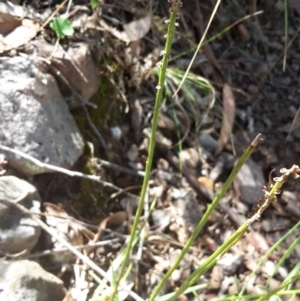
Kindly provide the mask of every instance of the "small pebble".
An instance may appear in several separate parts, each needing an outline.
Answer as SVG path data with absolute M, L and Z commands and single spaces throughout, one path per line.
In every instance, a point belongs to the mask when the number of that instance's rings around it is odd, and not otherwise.
M 250 84 L 248 87 L 248 92 L 253 95 L 257 95 L 259 93 L 259 89 L 256 85 Z
M 198 165 L 200 161 L 198 152 L 193 148 L 189 148 L 181 151 L 180 150 L 179 157 L 181 162 L 186 166 L 190 168 L 196 168 Z
M 132 144 L 128 151 L 127 152 L 127 157 L 130 161 L 135 162 L 138 157 L 139 153 L 138 148 L 136 144 Z
M 258 77 L 262 76 L 268 73 L 269 69 L 268 64 L 266 63 L 260 62 L 254 66 L 254 74 Z
M 246 42 L 250 40 L 251 38 L 250 34 L 248 30 L 244 25 L 245 24 L 239 24 L 237 28 L 238 28 L 238 31 L 240 35 L 242 41 Z

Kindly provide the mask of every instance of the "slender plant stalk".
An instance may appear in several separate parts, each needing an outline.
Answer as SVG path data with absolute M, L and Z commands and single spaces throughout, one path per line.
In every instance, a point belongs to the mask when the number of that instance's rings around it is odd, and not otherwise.
M 112 295 L 111 300 L 114 300 L 116 294 L 121 280 L 127 265 L 132 247 L 135 235 L 138 225 L 144 206 L 144 200 L 147 190 L 152 166 L 155 144 L 155 139 L 157 127 L 159 112 L 160 107 L 163 94 L 167 68 L 171 50 L 172 43 L 176 22 L 177 17 L 178 9 L 182 4 L 179 0 L 174 0 L 171 5 L 170 14 L 170 20 L 168 20 L 168 29 L 166 39 L 165 49 L 163 55 L 163 59 L 161 64 L 158 83 L 154 109 L 152 123 L 151 133 L 148 152 L 148 157 L 145 170 L 145 174 L 144 179 L 137 210 L 135 216 L 128 245 L 127 244 L 124 260 L 120 269 Z
M 256 267 L 250 275 L 247 281 L 251 280 L 251 277 L 253 277 L 260 267 L 273 252 L 279 246 L 291 235 L 300 227 L 300 220 L 297 224 L 281 237 L 269 250 L 259 262 Z M 277 263 L 274 270 L 270 276 L 269 277 L 265 286 L 267 287 L 270 283 L 271 280 L 277 272 L 279 267 L 283 264 L 286 259 L 290 256 L 291 252 L 293 252 L 295 247 L 300 243 L 300 236 L 298 236 L 298 237 L 290 246 L 285 253 L 280 259 Z M 245 283 L 243 287 L 243 288 L 239 294 L 241 297 L 247 286 L 247 283 Z
M 253 299 L 257 301 L 258 299 L 258 298 L 262 297 L 262 295 L 263 294 L 254 293 L 252 294 L 241 296 L 230 296 L 222 298 L 217 299 L 216 301 L 235 301 L 243 299 L 244 300 L 249 300 Z M 292 290 L 282 291 L 277 292 L 278 297 L 279 296 L 292 295 L 296 295 L 300 293 L 300 290 L 298 289 L 294 290 Z M 288 299 L 291 300 L 295 300 L 293 299 Z M 264 294 L 263 296 L 267 296 Z
M 194 271 L 183 283 L 169 301 L 173 301 L 189 287 L 206 272 L 216 263 L 219 255 L 222 255 L 227 252 L 229 248 L 235 244 L 244 234 L 252 224 L 260 219 L 262 214 L 270 204 L 276 197 L 282 186 L 287 180 L 290 175 L 294 176 L 295 178 L 299 177 L 300 169 L 298 166 L 294 165 L 291 169 L 281 169 L 283 176 L 274 179 L 275 183 L 273 187 L 269 191 L 265 191 L 263 196 L 259 202 L 259 208 L 256 213 L 243 224 L 239 229 L 214 252 L 209 258 L 205 260 L 203 264 Z M 276 289 L 266 295 L 264 295 L 258 300 L 266 300 L 266 298 L 271 296 L 279 291 L 286 286 L 299 278 L 300 278 L 300 272 L 296 276 L 292 277 L 293 281 L 292 282 L 289 280 L 283 283 Z M 239 163 L 249 149 L 253 143 L 253 141 L 241 158 L 238 163 Z M 254 141 L 260 136 L 258 135 Z
M 244 21 L 252 17 L 263 13 L 263 11 L 258 11 L 251 14 L 247 15 L 236 21 L 221 31 L 210 38 L 203 42 L 201 46 L 207 45 L 209 43 L 215 40 L 222 35 L 227 32 L 235 26 Z M 188 54 L 198 48 L 196 47 L 194 47 L 190 49 L 182 52 L 173 57 L 172 56 L 172 61 L 175 61 L 181 57 Z
M 300 279 L 300 273 L 297 274 L 288 280 L 280 284 L 279 287 L 271 291 L 266 294 L 262 295 L 257 301 L 269 300 L 271 296 L 275 295 L 277 293 L 286 287 L 293 283 L 299 279 Z
M 179 86 L 175 92 L 173 96 L 173 97 L 177 95 L 178 92 L 181 88 L 188 74 L 197 55 L 199 51 L 202 46 L 207 34 L 209 28 L 213 20 L 219 6 L 222 0 L 217 0 L 212 13 L 208 22 L 208 24 L 203 34 L 195 52 L 187 69 L 183 77 Z
M 219 256 L 223 254 L 242 237 L 247 230 L 248 229 L 248 225 L 247 224 L 243 224 L 230 238 L 226 240 L 224 244 L 217 249 L 210 257 L 206 259 L 204 263 L 193 272 L 182 284 L 176 292 L 174 296 L 167 301 L 172 301 L 176 300 L 179 295 L 181 294 L 196 281 L 206 272 L 213 266 L 215 265 Z
M 237 174 L 250 156 L 260 140 L 261 134 L 259 134 L 252 142 L 248 147 L 242 156 L 238 161 L 227 180 L 223 186 L 217 194 L 200 221 L 186 243 L 173 265 L 168 271 L 160 282 L 154 290 L 152 294 L 149 299 L 149 301 L 154 301 L 155 297 L 156 297 L 163 286 L 167 281 L 170 277 L 173 272 L 177 267 L 186 254 L 189 250 L 192 244 L 206 223 L 210 215 L 216 207 L 232 183 Z M 243 235 L 244 231 L 238 234 Z M 234 238 L 236 239 L 239 237 L 238 236 Z

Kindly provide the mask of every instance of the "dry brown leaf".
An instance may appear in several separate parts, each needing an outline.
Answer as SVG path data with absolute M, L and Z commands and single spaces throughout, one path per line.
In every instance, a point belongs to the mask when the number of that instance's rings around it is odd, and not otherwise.
M 61 45 L 55 46 L 41 39 L 30 42 L 34 47 L 35 45 L 36 53 L 39 57 L 50 59 L 52 67 L 54 68 L 54 72 L 59 71 L 62 76 L 58 76 L 58 81 L 62 94 L 66 97 L 70 97 L 70 89 L 69 85 L 82 95 L 85 100 L 89 99 L 98 91 L 100 84 L 100 76 L 99 71 L 92 57 L 88 43 L 82 43 L 80 42 L 71 44 L 66 51 Z M 70 101 L 69 106 L 72 108 L 83 104 L 73 92 L 74 100 Z M 67 80 L 68 84 L 63 80 L 63 76 Z
M 51 203 L 45 202 L 44 203 L 45 212 L 47 215 L 46 221 L 49 226 L 57 228 L 57 229 L 65 234 L 67 234 L 69 229 L 68 218 L 69 216 L 66 211 Z
M 250 34 L 248 30 L 245 26 L 244 24 L 239 24 L 237 27 L 238 31 L 240 35 L 241 40 L 246 42 L 250 40 L 251 38 Z
M 141 45 L 140 45 L 141 43 L 139 39 L 138 41 L 134 41 L 130 43 L 129 48 L 130 46 L 130 50 L 132 57 L 139 57 L 140 55 L 141 49 Z
M 5 36 L 9 33 L 13 31 L 16 27 L 20 26 L 22 22 L 21 20 L 9 15 L 5 14 L 4 15 L 1 11 L 0 14 L 0 35 Z
M 37 33 L 40 27 L 39 24 L 36 23 L 31 20 L 27 19 L 23 19 L 22 21 L 22 25 L 19 26 L 2 38 L 0 38 L 0 53 L 16 48 L 26 43 L 36 36 Z M 2 26 L 1 24 L 0 22 L 0 26 Z
M 235 102 L 233 93 L 229 85 L 225 83 L 223 87 L 223 117 L 221 129 L 220 134 L 215 151 L 215 155 L 218 155 L 222 150 L 228 141 L 233 127 L 235 116 Z
M 208 249 L 214 252 L 218 249 L 218 245 L 216 241 L 210 237 L 208 236 L 210 235 L 204 235 L 203 239 L 203 243 L 208 247 Z
M 252 231 L 246 234 L 246 239 L 249 243 L 255 247 L 255 249 L 259 251 L 259 252 L 266 253 L 269 249 L 270 247 L 264 236 L 263 236 L 259 233 Z
M 255 260 L 251 258 L 248 258 L 250 259 L 244 261 L 244 264 L 247 269 L 251 271 L 253 271 L 257 268 L 257 264 L 256 260 Z
M 124 30 L 121 32 L 116 29 L 111 27 L 102 20 L 101 21 L 100 23 L 103 27 L 117 38 L 122 41 L 127 42 L 137 41 L 144 37 L 147 33 L 149 30 L 151 26 L 151 19 L 152 21 L 151 13 L 145 16 L 146 17 L 131 22 L 123 26 Z
M 202 176 L 198 178 L 199 183 L 200 183 L 205 186 L 205 187 L 213 192 L 214 190 L 214 183 L 210 178 L 203 176 Z
M 296 115 L 295 115 L 293 120 L 288 134 L 285 141 L 287 141 L 291 133 L 295 130 L 299 128 L 300 128 L 300 105 L 297 111 Z
M 83 244 L 83 237 L 89 240 L 94 236 L 92 232 L 79 223 L 69 215 L 66 211 L 51 203 L 44 202 L 44 206 L 46 215 L 46 221 L 48 225 L 71 237 L 72 237 L 72 245 L 79 245 Z
M 131 116 L 131 125 L 133 129 L 136 141 L 138 141 L 140 136 L 140 132 L 142 123 L 143 113 L 143 108 L 139 99 L 135 98 L 130 100 Z
M 225 276 L 224 277 L 224 272 L 221 266 L 215 265 L 212 270 L 212 272 L 210 276 L 210 278 L 208 282 L 208 289 L 219 289 L 221 286 L 223 280 Z
M 108 217 L 101 222 L 99 226 L 98 231 L 95 235 L 92 241 L 95 242 L 99 241 L 100 238 L 102 233 L 102 230 L 106 228 L 107 226 L 112 227 L 116 227 L 121 226 L 126 219 L 127 219 L 127 215 L 126 212 L 120 211 L 113 214 L 113 215 Z
M 111 228 L 112 227 L 114 228 L 119 227 L 124 223 L 127 218 L 127 213 L 123 211 L 120 211 L 113 214 L 113 215 L 109 217 L 109 219 L 107 223 L 107 226 Z
M 45 213 L 49 215 L 56 216 L 54 217 L 65 219 L 69 217 L 69 216 L 66 211 L 60 208 L 56 205 L 52 204 L 53 203 L 44 202 Z

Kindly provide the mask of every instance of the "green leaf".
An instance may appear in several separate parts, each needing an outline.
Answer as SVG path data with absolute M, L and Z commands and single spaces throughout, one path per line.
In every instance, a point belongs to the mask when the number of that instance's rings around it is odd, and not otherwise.
M 72 36 L 74 33 L 74 29 L 71 24 L 69 20 L 58 17 L 58 18 L 53 19 L 53 20 L 50 24 L 50 26 L 56 34 L 59 39 L 61 39 L 65 37 L 66 36 Z
M 99 4 L 99 0 L 91 0 L 91 6 L 94 11 L 98 6 Z

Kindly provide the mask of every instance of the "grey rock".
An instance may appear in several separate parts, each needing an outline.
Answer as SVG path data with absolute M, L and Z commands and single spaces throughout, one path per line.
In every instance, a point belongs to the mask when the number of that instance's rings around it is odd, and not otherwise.
M 246 163 L 242 167 L 240 171 L 237 175 L 234 181 L 234 187 L 238 197 L 247 204 L 252 205 L 257 204 L 260 198 L 263 194 L 262 190 L 264 185 L 265 185 L 265 181 L 263 173 L 259 165 L 249 158 Z
M 243 259 L 243 256 L 239 254 L 226 253 L 221 259 L 219 259 L 217 264 L 223 268 L 224 272 L 226 272 L 227 275 L 231 275 L 230 276 L 235 274 L 238 268 L 241 264 Z
M 156 229 L 160 230 L 158 231 L 163 231 L 170 223 L 170 217 L 167 213 L 166 210 L 162 210 L 158 209 L 159 210 L 154 210 L 151 216 L 152 217 L 153 223 Z
M 40 226 L 30 218 L 25 216 L 19 211 L 13 208 L 0 203 L 0 251 L 4 253 L 13 254 L 26 250 L 28 254 L 37 242 L 41 232 Z M 21 180 L 13 176 L 2 176 L 0 179 L 0 199 L 10 200 L 13 201 L 20 198 L 19 204 L 23 205 L 33 213 L 40 213 L 41 200 L 39 194 L 34 186 L 23 180 Z M 0 299 L 1 300 L 7 300 L 5 299 Z
M 171 194 L 172 198 L 171 215 L 176 217 L 170 226 L 170 230 L 176 232 L 178 236 L 178 240 L 182 243 L 186 242 L 189 236 L 193 231 L 202 217 L 202 212 L 199 206 L 198 201 L 193 191 L 185 189 L 184 188 L 180 189 L 173 188 Z
M 36 262 L 24 260 L 10 262 L 6 261 L 0 261 L 0 300 L 13 301 L 62 301 L 65 295 L 63 283 L 59 278 L 47 272 Z
M 202 147 L 206 150 L 211 152 L 214 151 L 217 145 L 217 141 L 210 135 L 204 132 L 201 132 L 199 136 L 199 140 Z
M 83 141 L 77 126 L 70 113 L 67 105 L 59 90 L 55 79 L 50 75 L 43 72 L 41 67 L 36 63 L 27 58 L 20 57 L 0 58 L 0 110 L 1 114 L 0 123 L 0 143 L 4 145 L 23 152 L 43 162 L 66 168 L 71 168 L 83 151 Z M 47 170 L 36 166 L 32 162 L 11 153 L 3 151 L 10 165 L 23 172 L 29 175 L 33 175 L 45 172 Z
M 199 165 L 200 161 L 200 156 L 196 149 L 192 148 L 187 148 L 189 149 L 184 149 L 179 152 L 179 158 L 183 165 L 189 168 L 194 169 Z

